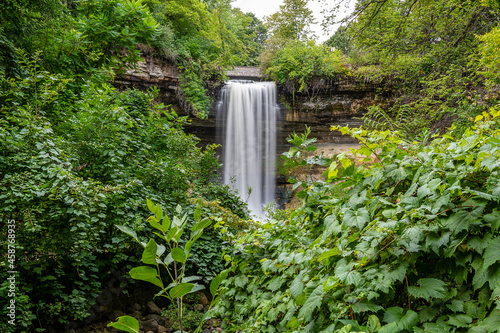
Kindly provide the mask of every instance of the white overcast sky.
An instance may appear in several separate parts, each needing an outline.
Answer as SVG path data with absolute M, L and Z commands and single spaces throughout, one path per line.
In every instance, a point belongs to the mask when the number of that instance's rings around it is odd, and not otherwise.
M 241 9 L 244 13 L 249 12 L 253 12 L 259 19 L 263 20 L 264 16 L 268 16 L 278 11 L 280 6 L 283 2 L 283 0 L 234 0 L 232 5 Z M 317 1 L 311 0 L 309 3 L 308 7 L 312 10 L 315 17 L 316 24 L 313 28 L 314 32 L 319 38 L 317 41 L 320 43 L 326 41 L 329 36 L 323 33 L 320 25 L 324 15 L 321 14 L 322 9 L 321 4 Z

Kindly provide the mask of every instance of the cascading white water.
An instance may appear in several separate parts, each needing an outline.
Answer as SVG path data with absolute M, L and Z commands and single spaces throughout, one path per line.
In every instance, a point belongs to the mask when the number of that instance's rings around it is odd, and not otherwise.
M 218 123 L 219 142 L 222 146 L 223 182 L 231 186 L 248 205 L 253 214 L 262 219 L 264 215 L 261 208 L 275 200 L 275 175 L 276 137 L 276 124 L 279 114 L 279 108 L 276 101 L 276 85 L 272 82 L 234 81 L 229 81 L 222 91 L 217 113 Z

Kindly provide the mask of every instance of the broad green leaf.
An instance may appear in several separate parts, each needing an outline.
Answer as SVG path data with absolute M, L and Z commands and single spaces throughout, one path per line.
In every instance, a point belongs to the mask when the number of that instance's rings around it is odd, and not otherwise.
M 174 260 L 181 263 L 185 263 L 186 259 L 186 254 L 183 249 L 179 248 L 180 247 L 176 247 L 174 248 L 173 248 L 171 253 Z
M 430 299 L 435 298 L 441 298 L 445 297 L 446 293 L 446 283 L 438 279 L 432 278 L 422 278 L 417 281 L 418 287 L 414 286 L 408 287 L 408 292 L 413 296 L 419 298 L 423 298 L 429 301 Z
M 162 223 L 162 227 L 165 233 L 168 229 L 169 231 L 170 225 L 171 227 L 171 222 L 168 216 L 166 214 L 163 218 Z
M 191 233 L 190 238 L 186 243 L 185 248 L 185 249 L 188 254 L 191 250 L 191 248 L 194 243 L 203 233 L 203 229 Z
M 316 287 L 306 300 L 299 312 L 299 318 L 303 318 L 306 319 L 310 317 L 316 309 L 320 307 L 321 306 L 324 294 L 323 293 L 323 284 L 321 283 Z
M 301 333 L 315 333 L 314 330 L 315 321 L 313 319 L 308 325 L 301 330 Z
M 204 290 L 206 286 L 198 284 L 195 283 L 193 287 L 189 293 L 194 293 L 198 291 Z
M 161 221 L 161 220 L 163 217 L 163 213 L 161 208 L 159 204 L 154 204 L 151 200 L 147 199 L 147 205 L 150 211 L 155 214 L 157 221 Z
M 172 299 L 182 297 L 187 294 L 190 293 L 194 286 L 194 284 L 190 283 L 181 283 L 169 290 L 169 294 Z
M 178 230 L 174 237 L 174 239 L 176 242 L 180 242 L 179 241 L 183 234 L 184 230 L 184 225 L 182 228 Z
M 341 259 L 337 264 L 335 270 L 335 277 L 342 281 L 343 282 L 348 285 L 352 284 L 357 285 L 361 279 L 361 274 L 353 269 L 352 271 L 353 263 L 347 264 L 345 259 Z
M 451 304 L 446 304 L 446 307 L 455 313 L 459 312 L 463 312 L 464 308 L 464 302 L 460 300 L 456 299 L 455 299 L 451 301 Z
M 490 223 L 491 225 L 492 231 L 495 232 L 499 230 L 500 228 L 500 212 L 499 210 L 495 208 L 492 213 L 488 214 L 483 216 L 485 222 Z
M 390 307 L 392 308 L 388 308 L 384 314 L 384 318 L 383 321 L 387 323 L 398 322 L 400 321 L 404 314 L 404 309 L 400 307 Z
M 388 324 L 383 326 L 382 326 L 378 332 L 379 333 L 396 333 L 401 331 L 396 322 L 392 322 Z
M 297 317 L 293 317 L 285 326 L 291 330 L 295 330 L 300 324 L 299 319 L 298 321 Z
M 425 246 L 433 251 L 438 255 L 439 255 L 440 249 L 441 247 L 445 246 L 449 243 L 450 237 L 451 232 L 444 232 L 440 235 L 438 234 L 433 232 L 428 234 L 425 240 Z
M 421 322 L 425 322 L 433 320 L 438 313 L 439 313 L 440 309 L 433 307 L 427 306 L 419 312 L 419 321 Z
M 189 282 L 201 280 L 203 278 L 200 276 L 187 276 L 189 277 L 184 277 L 182 278 L 182 282 L 187 283 Z
M 161 280 L 159 279 L 157 271 L 155 268 L 148 266 L 141 266 L 131 269 L 129 273 L 132 278 L 138 280 L 146 281 L 151 283 L 163 289 L 163 284 Z
M 439 186 L 442 181 L 442 179 L 436 178 L 428 182 L 427 187 L 432 191 L 433 191 Z
M 174 225 L 167 234 L 166 237 L 167 241 L 171 241 L 173 237 L 174 237 L 178 230 L 178 227 L 175 225 Z
M 366 311 L 372 312 L 376 312 L 384 308 L 376 304 L 369 302 L 358 302 L 352 305 L 352 309 L 355 313 L 368 312 Z
M 496 309 L 499 310 L 500 310 L 500 280 L 497 280 L 495 284 L 494 289 L 492 293 L 491 299 L 496 303 Z
M 404 316 L 400 319 L 398 323 L 398 327 L 408 331 L 411 331 L 418 321 L 418 314 L 412 310 L 408 310 Z
M 137 235 L 135 231 L 128 227 L 120 225 L 116 225 L 117 228 L 121 231 L 131 236 L 137 241 L 139 241 Z
M 142 255 L 142 262 L 146 264 L 149 264 L 156 265 L 157 244 L 156 243 L 153 239 L 150 239 L 145 248 Z
M 484 206 L 476 206 L 471 212 L 464 210 L 455 213 L 450 216 L 446 223 L 449 228 L 455 233 L 457 233 L 463 230 L 468 230 L 471 223 L 476 222 L 481 215 L 484 209 Z
M 340 333 L 347 333 L 351 332 L 351 330 L 352 326 L 349 324 L 344 326 L 337 332 Z
M 341 254 L 341 251 L 338 249 L 331 249 L 333 250 L 328 250 L 320 254 L 318 258 L 316 259 L 320 262 L 331 257 L 331 256 L 335 256 Z
M 196 223 L 191 229 L 192 231 L 196 231 L 202 229 L 203 229 L 209 226 L 212 222 L 209 218 L 204 218 L 204 219 Z
M 370 332 L 376 332 L 381 328 L 381 324 L 379 318 L 375 315 L 370 315 L 368 319 L 367 324 L 370 330 Z
M 483 267 L 486 268 L 490 266 L 500 260 L 500 237 L 497 237 L 492 240 L 489 243 L 485 251 L 483 256 L 484 262 Z
M 354 211 L 350 209 L 349 209 L 344 212 L 343 222 L 346 226 L 353 227 L 357 227 L 360 231 L 364 226 L 364 225 L 370 221 L 370 217 L 368 212 L 365 208 L 361 208 Z
M 341 284 L 340 280 L 337 278 L 333 276 L 331 276 L 324 282 L 323 289 L 324 287 L 324 292 L 327 293 L 334 288 L 335 288 Z
M 210 291 L 213 297 L 215 297 L 215 295 L 222 281 L 223 281 L 226 279 L 229 272 L 228 270 L 222 272 L 214 278 L 212 280 L 210 284 Z
M 446 225 L 453 233 L 457 233 L 461 231 L 462 230 L 468 230 L 470 225 L 469 212 L 465 210 L 462 210 L 452 214 L 448 219 L 443 220 L 443 221 Z
M 296 298 L 302 293 L 304 288 L 304 284 L 302 281 L 303 277 L 302 273 L 298 275 L 297 275 L 292 282 L 290 289 L 291 295 L 295 298 Z
M 234 281 L 236 286 L 241 288 L 245 288 L 248 282 L 248 280 L 247 276 L 243 275 L 240 275 L 236 276 Z
M 389 208 L 391 209 L 387 209 L 382 211 L 382 215 L 388 219 L 392 218 L 397 213 L 397 209 L 393 208 Z
M 267 289 L 274 292 L 278 290 L 283 284 L 284 283 L 283 278 L 280 277 L 282 276 L 275 276 L 269 283 L 267 286 Z
M 140 326 L 138 321 L 136 318 L 129 316 L 121 316 L 117 318 L 117 322 L 112 322 L 107 325 L 107 327 L 113 327 L 119 330 L 125 331 L 131 333 L 139 333 Z
M 424 330 L 426 333 L 437 333 L 450 332 L 452 328 L 452 326 L 447 325 L 445 322 L 437 320 L 439 321 L 435 323 L 425 323 L 423 324 Z
M 167 230 L 163 228 L 163 226 L 157 222 L 157 221 L 156 217 L 152 216 L 150 216 L 147 220 L 153 228 L 157 229 L 163 232 L 166 232 Z
M 156 211 L 156 207 L 155 205 L 151 200 L 147 198 L 146 200 L 147 206 L 151 213 L 152 212 L 154 215 Z
M 448 320 L 447 323 L 454 326 L 464 328 L 469 326 L 468 323 L 469 325 L 472 321 L 472 317 L 469 316 L 464 314 L 453 314 L 455 315 L 450 315 Z
M 491 287 L 494 286 L 495 282 L 500 280 L 500 265 L 492 265 L 486 268 L 483 263 L 476 272 L 473 278 L 472 285 L 475 289 L 480 289 L 487 281 Z
M 431 191 L 428 187 L 427 184 L 425 184 L 418 189 L 417 193 L 417 197 L 418 199 L 422 199 L 423 198 L 431 193 Z
M 488 317 L 481 321 L 480 321 L 476 324 L 478 328 L 482 328 L 484 330 L 478 330 L 475 332 L 486 332 L 488 333 L 499 332 L 500 322 L 500 312 L 498 311 L 492 311 Z M 471 332 L 472 330 L 468 331 Z
M 164 264 L 167 266 L 171 264 L 172 262 L 173 264 L 174 259 L 173 261 L 172 254 L 170 253 L 165 257 L 164 262 Z
M 336 324 L 332 324 L 330 325 L 325 329 L 319 332 L 320 333 L 331 333 L 335 332 L 335 328 Z
M 201 209 L 202 209 L 201 205 L 198 205 L 194 212 L 194 219 L 195 221 L 199 221 L 201 216 Z
M 165 246 L 160 244 L 161 245 L 157 245 L 157 250 L 156 255 L 157 257 L 161 257 L 165 252 L 166 251 L 166 247 Z

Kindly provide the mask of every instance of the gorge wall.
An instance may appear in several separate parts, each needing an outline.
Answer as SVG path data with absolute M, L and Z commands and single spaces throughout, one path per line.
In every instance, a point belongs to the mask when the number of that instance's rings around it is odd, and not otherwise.
M 332 125 L 343 126 L 348 125 L 354 127 L 362 125 L 360 118 L 366 111 L 369 106 L 376 103 L 376 97 L 380 100 L 380 96 L 376 95 L 376 87 L 367 83 L 350 78 L 345 77 L 335 80 L 320 82 L 308 91 L 292 94 L 289 88 L 283 85 L 278 85 L 278 99 L 281 109 L 281 116 L 278 122 L 278 154 L 289 148 L 286 139 L 292 132 L 303 133 L 306 125 L 311 128 L 311 137 L 317 138 L 319 144 L 335 144 L 356 143 L 354 139 L 341 136 L 340 132 L 330 132 Z M 155 86 L 159 91 L 158 101 L 170 106 L 180 115 L 187 115 L 183 103 L 182 94 L 179 89 L 179 79 L 180 73 L 175 64 L 162 61 L 152 58 L 146 58 L 144 62 L 139 62 L 136 69 L 132 69 L 117 77 L 113 84 L 120 90 L 130 88 L 146 90 Z M 222 83 L 210 83 L 209 93 L 214 101 L 207 119 L 199 119 L 190 115 L 190 123 L 185 126 L 186 131 L 199 137 L 203 146 L 216 142 L 216 127 L 215 112 L 217 99 Z M 232 79 L 249 79 L 260 80 L 257 68 L 239 67 L 227 74 Z

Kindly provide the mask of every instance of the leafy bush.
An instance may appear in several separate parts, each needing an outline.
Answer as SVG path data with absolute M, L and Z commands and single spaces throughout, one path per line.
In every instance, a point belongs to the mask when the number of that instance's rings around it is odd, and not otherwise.
M 395 132 L 341 128 L 342 133 L 357 137 L 362 146 L 355 153 L 363 159 L 355 162 L 341 154 L 325 173 L 327 181 L 302 184 L 303 207 L 291 213 L 289 219 L 275 220 L 247 232 L 239 241 L 231 256 L 234 275 L 225 282 L 225 293 L 215 313 L 226 318 L 227 331 L 240 329 L 249 332 L 347 332 L 351 331 L 380 332 L 497 332 L 500 325 L 500 261 L 498 254 L 500 243 L 500 107 L 476 117 L 474 126 L 458 136 L 453 129 L 429 145 L 405 141 Z M 347 195 L 340 197 L 331 196 L 338 187 L 348 189 Z
M 181 202 L 191 208 L 187 192 L 207 183 L 218 165 L 212 147 L 203 151 L 196 147 L 197 139 L 182 132 L 183 120 L 176 117 L 161 105 L 153 106 L 154 95 L 136 91 L 116 92 L 109 84 L 100 82 L 97 78 L 87 81 L 80 94 L 69 99 L 63 88 L 68 81 L 60 76 L 36 70 L 29 61 L 23 68 L 28 77 L 2 80 L 0 124 L 0 213 L 5 218 L 16 222 L 16 269 L 19 273 L 16 303 L 23 312 L 22 325 L 24 331 L 61 325 L 70 321 L 85 319 L 104 282 L 112 278 L 110 271 L 118 271 L 136 261 L 136 248 L 126 241 L 126 237 L 115 231 L 113 225 L 118 222 L 136 230 L 150 230 L 144 222 L 148 215 L 143 205 L 145 197 L 157 200 L 169 213 Z M 1 324 L 0 331 L 11 332 L 12 326 Z M 7 224 L 1 224 L 0 233 L 6 236 Z M 6 248 L 6 238 L 2 238 L 1 247 Z M 6 270 L 2 270 L 2 278 L 6 277 Z

